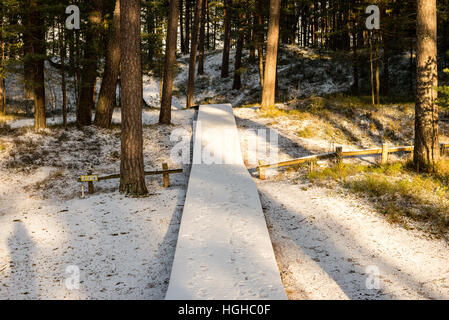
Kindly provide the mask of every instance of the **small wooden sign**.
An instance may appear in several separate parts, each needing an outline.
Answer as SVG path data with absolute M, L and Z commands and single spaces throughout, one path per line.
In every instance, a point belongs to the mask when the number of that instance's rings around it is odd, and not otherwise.
M 84 175 L 86 176 L 81 176 L 80 181 L 83 182 L 87 182 L 98 181 L 98 176 L 96 175 Z

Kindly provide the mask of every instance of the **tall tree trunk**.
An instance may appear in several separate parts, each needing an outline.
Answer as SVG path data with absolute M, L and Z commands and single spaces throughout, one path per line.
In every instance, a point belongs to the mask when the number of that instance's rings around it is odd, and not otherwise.
M 198 67 L 198 75 L 203 75 L 204 73 L 204 60 L 205 40 L 205 33 L 206 13 L 206 1 L 208 0 L 203 0 L 202 2 L 201 17 L 200 29 L 199 40 L 199 46 Z
M 80 101 L 81 73 L 81 58 L 80 37 L 80 30 L 76 30 L 75 33 L 75 53 L 76 61 L 75 70 L 75 74 L 76 82 L 75 80 L 76 102 L 76 114 L 78 115 L 79 110 L 80 106 Z
M 264 79 L 264 83 L 262 95 L 262 99 L 261 108 L 270 108 L 275 106 L 275 90 L 276 80 L 277 58 L 277 54 L 279 34 L 279 30 L 280 8 L 281 0 L 270 0 L 270 10 L 268 32 L 266 61 Z
M 164 124 L 171 124 L 171 119 L 172 92 L 173 88 L 174 72 L 173 68 L 176 63 L 177 28 L 178 10 L 178 0 L 170 0 L 169 15 L 168 19 L 166 47 L 164 69 L 164 76 L 162 94 L 159 123 Z
M 179 20 L 180 38 L 180 49 L 183 54 L 185 51 L 184 31 L 183 18 L 183 0 L 179 0 Z
M 25 0 L 24 19 L 24 24 L 25 26 L 23 34 L 23 42 L 24 64 L 24 88 L 25 96 L 27 100 L 33 100 L 33 65 L 31 56 L 32 54 L 31 40 L 32 40 L 30 32 L 33 27 L 31 24 L 30 13 L 29 8 L 30 4 L 30 0 Z
M 121 21 L 120 19 L 121 48 L 127 48 L 121 52 L 121 60 L 122 72 L 121 76 L 122 98 L 122 107 L 121 111 L 122 119 L 121 150 L 120 183 L 120 192 L 134 196 L 142 196 L 148 193 L 145 181 L 144 171 L 142 125 L 142 84 L 141 53 L 140 40 L 141 36 L 140 21 L 140 0 L 128 0 L 120 2 Z
M 247 34 L 247 43 L 249 46 L 249 62 L 253 64 L 256 60 L 256 50 L 255 46 L 256 38 L 255 38 L 257 33 L 256 30 L 257 23 L 255 14 L 251 12 L 250 20 L 249 18 L 250 23 L 248 23 Z
M 214 51 L 216 49 L 216 45 L 217 27 L 217 6 L 214 6 L 214 12 L 213 29 L 213 45 L 212 47 Z
M 417 70 L 415 120 L 415 135 L 414 164 L 418 170 L 432 168 L 439 159 L 440 154 L 439 147 L 438 114 L 438 108 L 436 103 L 437 97 L 437 93 L 435 89 L 438 84 L 437 55 L 437 27 L 436 0 L 417 0 Z
M 182 53 L 186 54 L 189 53 L 190 43 L 190 30 L 191 10 L 191 1 L 193 0 L 185 0 L 186 5 L 185 24 L 185 42 L 184 47 L 185 51 Z
M 358 95 L 359 95 L 359 74 L 358 43 L 359 39 L 358 38 L 358 32 L 357 13 L 355 8 L 353 8 L 352 19 L 353 17 L 353 23 L 352 34 L 353 44 L 352 42 L 353 48 L 353 77 L 354 83 L 352 88 L 353 94 Z M 323 6 L 323 2 L 321 2 L 322 7 Z
M 44 72 L 44 64 L 46 52 L 45 45 L 45 27 L 44 22 L 41 17 L 42 12 L 40 12 L 41 8 L 41 4 L 39 0 L 32 0 L 30 4 L 30 19 L 32 28 L 31 33 L 32 60 L 33 62 L 33 83 L 35 107 L 35 117 L 34 126 L 36 131 L 46 127 L 45 83 Z
M 377 38 L 376 41 L 376 104 L 379 105 L 380 103 L 380 58 L 379 45 L 379 41 L 378 37 Z M 377 36 L 378 36 L 379 35 L 379 34 L 380 33 L 376 32 Z
M 229 55 L 230 51 L 231 33 L 231 29 L 232 7 L 232 0 L 225 0 L 225 17 L 224 25 L 225 23 L 224 37 L 224 41 L 222 57 L 221 78 L 227 78 L 229 75 Z
M 100 37 L 102 33 L 102 0 L 92 0 L 91 4 L 92 6 L 88 20 L 88 27 L 86 33 L 86 41 L 83 60 L 81 77 L 79 106 L 77 114 L 77 121 L 79 125 L 91 125 L 92 121 L 92 111 L 95 107 L 94 98 L 94 90 L 96 85 L 97 67 L 97 63 L 100 47 Z
M 61 79 L 62 101 L 63 124 L 63 125 L 66 130 L 67 127 L 67 94 L 66 89 L 65 66 L 66 48 L 65 33 L 65 29 L 63 23 L 63 22 L 60 23 L 59 38 L 60 51 L 61 67 Z
M 262 13 L 262 0 L 257 0 L 256 17 L 257 15 L 257 43 L 258 63 L 258 67 L 260 83 L 261 90 L 263 89 L 263 85 L 264 81 L 263 77 L 264 75 L 264 61 L 263 63 L 264 55 L 263 51 L 264 39 L 264 31 Z
M 383 52 L 383 63 L 382 84 L 381 89 L 383 97 L 384 96 L 388 96 L 389 82 L 389 53 L 390 55 L 389 45 L 390 39 L 389 32 L 388 28 L 382 28 L 382 32 Z M 381 20 L 383 21 L 387 18 L 386 15 L 386 10 L 385 5 L 383 5 L 381 11 Z
M 243 14 L 242 17 L 237 17 L 238 29 L 238 37 L 236 49 L 235 59 L 234 74 L 233 89 L 236 90 L 240 90 L 241 86 L 241 81 L 242 55 L 244 40 L 244 29 L 243 24 L 245 20 L 245 16 Z
M 203 0 L 205 1 L 205 5 L 206 23 L 206 46 L 206 50 L 210 50 L 210 15 L 209 4 L 209 0 Z
M 3 9 L 2 11 L 0 7 L 0 40 L 0 115 L 5 114 L 6 112 L 5 95 L 4 84 L 5 68 L 4 70 L 5 62 L 5 45 L 4 28 Z
M 202 2 L 204 0 L 197 0 L 195 7 L 194 16 L 194 20 L 192 28 L 192 35 L 190 52 L 189 69 L 189 73 L 187 89 L 187 96 L 186 107 L 189 108 L 194 104 L 194 91 L 195 75 L 196 59 L 198 43 L 198 35 L 200 18 L 201 14 Z
M 113 18 L 109 32 L 106 56 L 105 69 L 99 95 L 94 123 L 97 126 L 105 128 L 110 128 L 112 120 L 113 111 L 116 105 L 116 94 L 117 84 L 120 66 L 120 0 L 116 0 Z
M 372 30 L 369 35 L 369 45 L 370 65 L 370 72 L 371 88 L 371 92 L 372 104 L 374 107 L 375 103 L 375 92 L 374 73 L 374 69 L 373 62 L 374 64 L 373 57 L 373 35 Z

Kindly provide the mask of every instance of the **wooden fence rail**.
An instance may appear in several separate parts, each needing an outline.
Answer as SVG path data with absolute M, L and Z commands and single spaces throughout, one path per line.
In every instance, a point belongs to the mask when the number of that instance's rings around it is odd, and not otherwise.
M 263 180 L 266 178 L 265 171 L 267 169 L 271 169 L 290 166 L 312 162 L 320 160 L 335 158 L 337 162 L 341 162 L 344 157 L 348 157 L 364 155 L 372 155 L 381 154 L 382 156 L 381 161 L 382 165 L 388 162 L 388 154 L 398 152 L 410 152 L 414 150 L 414 146 L 404 146 L 390 147 L 389 148 L 387 144 L 383 144 L 381 148 L 377 148 L 360 150 L 343 151 L 342 147 L 337 147 L 335 152 L 326 153 L 308 156 L 282 162 L 270 164 L 265 164 L 261 161 L 259 161 L 259 166 L 257 167 L 260 179 Z M 442 155 L 448 146 L 449 148 L 449 143 L 444 144 L 440 144 L 440 151 Z
M 82 176 L 78 178 L 78 182 L 88 182 L 88 190 L 89 194 L 94 194 L 94 189 L 93 182 L 97 182 L 105 180 L 116 179 L 120 178 L 120 174 L 114 174 L 106 176 L 100 176 L 93 174 L 90 170 L 87 175 Z M 145 171 L 144 174 L 145 176 L 152 175 L 162 175 L 163 179 L 164 187 L 166 188 L 170 186 L 170 182 L 169 175 L 176 173 L 182 173 L 184 169 L 168 169 L 168 164 L 163 162 L 162 166 L 163 170 L 151 171 Z M 82 184 L 82 194 L 84 194 L 84 188 Z

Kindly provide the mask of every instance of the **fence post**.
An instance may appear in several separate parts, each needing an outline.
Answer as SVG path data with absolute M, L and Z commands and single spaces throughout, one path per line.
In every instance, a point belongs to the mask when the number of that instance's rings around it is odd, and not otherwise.
M 259 164 L 258 169 L 259 177 L 261 180 L 265 180 L 266 178 L 265 173 L 265 169 L 260 167 L 261 166 L 265 164 L 263 160 L 259 160 L 258 163 Z
M 388 163 L 388 144 L 384 143 L 383 142 L 382 147 L 381 164 L 383 165 Z
M 343 147 L 339 146 L 340 147 L 336 147 L 336 162 L 337 164 L 341 164 L 342 163 L 343 155 Z
M 164 187 L 166 188 L 170 186 L 169 174 L 167 173 L 163 173 L 163 175 Z M 162 166 L 163 170 L 168 170 L 168 165 L 167 163 L 163 163 Z
M 94 194 L 94 186 L 92 181 L 88 181 L 88 193 L 90 194 Z M 89 170 L 88 173 L 88 175 L 92 175 L 92 171 Z

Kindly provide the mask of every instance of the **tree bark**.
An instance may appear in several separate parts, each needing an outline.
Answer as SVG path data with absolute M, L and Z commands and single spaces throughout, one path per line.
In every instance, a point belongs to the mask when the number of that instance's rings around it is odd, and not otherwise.
M 369 38 L 369 45 L 370 65 L 370 72 L 371 88 L 371 92 L 372 104 L 374 107 L 375 103 L 375 92 L 374 73 L 374 69 L 373 62 L 374 64 L 373 57 L 373 33 L 374 32 L 370 31 Z
M 121 51 L 121 58 L 122 72 L 121 76 L 122 98 L 122 106 L 121 111 L 122 121 L 121 150 L 120 183 L 120 192 L 134 196 L 142 196 L 148 193 L 145 181 L 144 171 L 142 125 L 142 110 L 141 105 L 143 97 L 142 92 L 141 48 L 140 43 L 141 36 L 140 21 L 140 0 L 128 0 L 120 2 L 120 6 L 121 18 L 120 23 L 121 47 L 126 49 Z
M 102 0 L 92 0 L 92 6 L 88 20 L 88 27 L 86 33 L 86 43 L 84 53 L 80 87 L 80 98 L 77 115 L 77 121 L 79 125 L 91 125 L 92 121 L 92 111 L 95 107 L 94 98 L 94 90 L 96 85 L 97 67 L 97 63 L 100 47 L 100 37 L 102 33 Z
M 225 19 L 224 23 L 225 27 L 224 34 L 224 41 L 222 57 L 221 78 L 227 78 L 229 75 L 229 55 L 230 51 L 231 33 L 231 29 L 232 7 L 232 0 L 225 0 Z
M 376 104 L 379 105 L 380 103 L 380 58 L 379 45 L 379 41 L 378 36 L 376 40 Z M 377 31 L 377 36 L 380 34 Z
M 438 84 L 437 57 L 437 27 L 436 0 L 417 0 L 417 60 L 416 93 L 415 120 L 415 134 L 414 163 L 415 167 L 419 170 L 433 169 L 440 156 L 439 147 L 438 115 L 438 108 L 436 103 L 437 97 L 437 93 L 435 89 Z
M 241 71 L 242 65 L 241 63 L 242 59 L 242 55 L 244 40 L 244 34 L 243 21 L 245 21 L 245 17 L 243 16 L 237 18 L 238 28 L 238 36 L 236 50 L 235 58 L 234 73 L 233 89 L 236 90 L 240 90 L 241 86 Z
M 185 45 L 184 38 L 184 34 L 183 15 L 183 0 L 179 0 L 179 20 L 180 38 L 180 48 L 182 53 L 186 52 L 184 47 Z
M 275 90 L 276 80 L 277 58 L 277 54 L 279 34 L 279 30 L 280 8 L 281 0 L 270 0 L 270 11 L 268 31 L 267 46 L 266 61 L 264 79 L 264 84 L 262 94 L 262 99 L 261 108 L 270 108 L 275 106 Z
M 65 66 L 66 48 L 65 33 L 65 29 L 63 24 L 63 20 L 60 24 L 60 32 L 59 36 L 61 67 L 61 79 L 62 101 L 63 124 L 63 125 L 66 130 L 67 127 L 67 94 L 66 89 Z
M 353 79 L 354 81 L 352 89 L 353 94 L 358 95 L 359 95 L 359 68 L 358 47 L 358 41 L 359 43 L 358 34 L 358 28 L 357 15 L 356 8 L 353 8 L 352 16 L 353 20 L 352 37 L 353 41 L 352 46 L 353 44 Z M 323 6 L 323 2 L 321 2 L 322 7 Z
M 4 84 L 5 68 L 4 70 L 5 62 L 5 41 L 3 31 L 4 33 L 4 26 L 3 13 L 4 12 L 0 11 L 0 63 L 0 115 L 4 114 L 6 113 L 5 96 Z
M 189 108 L 194 104 L 194 88 L 195 78 L 196 56 L 197 54 L 198 40 L 199 22 L 201 13 L 202 3 L 203 0 L 198 0 L 195 6 L 194 19 L 192 31 L 189 67 L 189 73 L 187 89 L 187 96 L 186 107 Z
M 32 28 L 31 23 L 29 7 L 30 7 L 30 0 L 25 0 L 24 19 L 24 23 L 25 27 L 23 33 L 23 45 L 24 61 L 23 59 L 24 65 L 24 90 L 26 99 L 31 100 L 33 99 L 34 92 L 33 85 L 33 65 L 31 55 L 32 55 L 31 40 L 31 36 L 30 32 Z
M 189 53 L 190 43 L 190 29 L 191 11 L 191 7 L 190 5 L 192 0 L 185 0 L 186 5 L 185 24 L 185 42 L 184 47 L 185 51 L 182 53 L 187 54 Z
M 258 67 L 260 83 L 261 90 L 263 89 L 264 75 L 264 55 L 263 51 L 264 39 L 264 32 L 262 12 L 262 0 L 257 0 L 257 7 L 256 11 L 257 21 L 257 45 L 258 63 Z
M 389 90 L 389 60 L 390 50 L 389 45 L 390 39 L 389 32 L 388 28 L 382 28 L 383 55 L 383 70 L 382 77 L 381 81 L 382 81 L 381 91 L 383 96 L 388 96 Z M 385 5 L 382 5 L 381 14 L 381 21 L 385 21 L 387 18 Z
M 176 57 L 178 13 L 179 6 L 178 4 L 179 0 L 170 0 L 169 15 L 167 29 L 168 27 L 167 34 L 166 47 L 164 69 L 164 76 L 162 94 L 159 123 L 164 124 L 171 124 L 171 115 L 172 95 L 174 76 L 174 71 L 173 69 L 176 63 Z
M 205 13 L 206 9 L 206 1 L 208 0 L 202 0 L 201 17 L 200 27 L 199 40 L 199 45 L 198 66 L 198 75 L 203 75 L 204 73 L 204 60 L 205 40 L 205 29 L 206 17 Z
M 113 111 L 116 105 L 116 94 L 117 84 L 120 67 L 120 0 L 116 0 L 115 8 L 112 23 L 110 27 L 106 56 L 105 69 L 99 95 L 94 123 L 97 126 L 105 128 L 110 128 L 112 120 Z
M 34 125 L 36 132 L 46 127 L 45 83 L 44 72 L 44 64 L 46 52 L 45 47 L 45 27 L 44 22 L 41 17 L 42 12 L 40 12 L 41 8 L 41 3 L 37 0 L 32 0 L 30 4 L 30 19 L 32 28 L 31 33 L 32 60 L 33 66 L 33 81 L 35 112 L 35 118 Z

